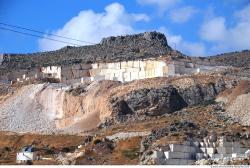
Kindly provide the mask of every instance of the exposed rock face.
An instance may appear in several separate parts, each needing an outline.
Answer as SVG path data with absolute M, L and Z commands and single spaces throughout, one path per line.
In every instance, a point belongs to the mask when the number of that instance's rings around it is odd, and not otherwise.
M 170 113 L 180 109 L 187 106 L 186 102 L 185 102 L 179 94 L 176 89 L 171 86 L 167 87 L 166 87 L 158 89 L 143 89 L 131 92 L 128 94 L 124 96 L 124 100 L 119 101 L 117 105 L 115 105 L 119 110 L 119 115 L 133 114 L 134 113 L 145 115 L 160 115 L 166 113 Z M 128 108 L 125 111 L 124 108 Z
M 134 35 L 123 36 L 104 38 L 100 44 L 78 47 L 66 47 L 56 51 L 36 53 L 30 54 L 5 54 L 4 57 L 3 66 L 7 68 L 24 69 L 36 67 L 40 66 L 57 65 L 64 65 L 82 63 L 108 62 L 122 61 L 142 59 L 153 57 L 158 57 L 161 55 L 171 54 L 169 53 L 173 50 L 167 45 L 166 37 L 162 34 L 157 32 L 147 32 Z
M 225 89 L 225 84 L 221 83 L 209 83 L 209 84 L 205 86 L 197 85 L 191 86 L 190 88 L 184 89 L 180 89 L 180 94 L 184 100 L 188 105 L 194 105 L 199 103 L 203 101 L 210 100 L 212 100 L 217 94 Z
M 227 88 L 232 86 L 233 80 L 226 82 L 224 78 L 216 76 L 191 76 L 193 77 L 167 78 L 159 78 L 149 79 L 122 84 L 116 81 L 102 81 L 83 84 L 76 87 L 59 84 L 35 84 L 24 87 L 24 91 L 15 93 L 7 99 L 4 98 L 1 106 L 0 113 L 2 117 L 0 130 L 21 131 L 27 132 L 32 131 L 48 133 L 55 132 L 80 132 L 95 128 L 101 123 L 105 123 L 100 126 L 107 126 L 118 122 L 142 120 L 148 117 L 172 113 L 185 107 L 195 105 L 207 100 L 214 99 L 216 95 Z M 12 127 L 11 121 L 17 122 L 17 127 Z M 25 118 L 32 118 L 26 121 Z M 33 122 L 36 118 L 38 122 Z
M 14 92 L 6 98 L 5 93 L 7 91 L 3 91 L 3 95 L 0 94 L 0 130 L 3 131 L 43 133 L 47 134 L 56 133 L 74 133 L 95 128 L 100 123 L 99 115 L 100 109 L 99 109 L 100 99 L 96 98 L 96 94 L 101 90 L 93 83 L 89 90 L 87 95 L 81 95 L 88 86 L 83 86 L 79 91 L 78 87 L 74 92 L 70 93 L 70 87 L 65 85 L 57 84 L 37 84 L 27 85 Z M 6 90 L 2 86 L 0 90 Z
M 144 32 L 146 33 L 142 33 L 130 36 L 124 36 L 110 37 L 102 39 L 101 44 L 101 45 L 108 46 L 114 46 L 130 45 L 130 46 L 135 43 L 133 42 L 139 42 L 135 45 L 140 46 L 142 47 L 140 48 L 144 48 L 145 42 L 151 43 L 155 43 L 159 45 L 164 47 L 164 46 L 168 48 L 167 40 L 164 34 L 163 34 L 156 32 Z
M 224 80 L 217 80 L 213 82 L 212 81 L 205 84 L 194 83 L 189 86 L 185 88 L 180 88 L 174 85 L 166 85 L 158 88 L 144 89 L 135 90 L 128 93 L 123 96 L 117 98 L 112 100 L 113 111 L 113 116 L 120 121 L 124 120 L 123 117 L 128 118 L 132 118 L 128 116 L 135 116 L 141 118 L 148 116 L 153 116 L 160 115 L 173 112 L 181 109 L 188 106 L 196 105 L 204 101 L 213 100 L 215 97 L 217 95 L 228 87 L 233 87 L 228 83 L 234 83 L 234 81 L 229 81 L 225 82 Z

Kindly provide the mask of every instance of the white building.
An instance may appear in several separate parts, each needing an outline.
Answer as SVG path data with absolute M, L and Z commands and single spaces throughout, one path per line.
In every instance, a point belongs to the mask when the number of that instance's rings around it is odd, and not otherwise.
M 30 152 L 24 151 L 25 152 L 21 152 L 17 153 L 16 158 L 17 163 L 24 163 L 30 161 L 37 160 L 37 157 L 35 153 L 34 152 Z
M 25 163 L 29 161 L 37 160 L 38 158 L 35 152 L 34 153 L 34 148 L 31 146 L 26 146 L 28 147 L 24 147 L 18 154 L 17 152 L 16 158 L 16 162 L 19 163 Z

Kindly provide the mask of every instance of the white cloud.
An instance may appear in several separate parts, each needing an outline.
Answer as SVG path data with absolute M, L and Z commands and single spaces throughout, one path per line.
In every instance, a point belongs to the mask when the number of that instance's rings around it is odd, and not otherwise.
M 172 7 L 181 2 L 181 0 L 137 0 L 137 2 L 141 5 L 151 5 L 156 6 L 159 10 L 160 13 L 162 13 L 166 11 L 168 9 Z
M 249 23 L 250 19 L 250 4 L 248 4 L 245 8 L 240 11 L 235 13 L 235 16 L 241 20 L 242 21 L 248 21 Z
M 105 7 L 105 12 L 101 13 L 96 13 L 91 10 L 86 10 L 79 12 L 78 16 L 74 17 L 70 20 L 61 28 L 52 32 L 52 34 L 57 34 L 55 35 L 63 36 L 90 42 L 97 43 L 104 37 L 119 35 L 136 33 L 138 30 L 134 29 L 133 25 L 137 22 L 142 21 L 149 21 L 149 17 L 145 14 L 139 13 L 141 14 L 127 13 L 125 9 L 121 4 L 117 3 L 113 3 Z M 40 50 L 45 51 L 58 49 L 66 46 L 66 44 L 50 41 L 44 38 L 38 40 Z M 74 41 L 66 40 L 69 42 L 76 42 Z M 54 37 L 46 36 L 50 38 L 56 38 Z M 58 39 L 64 41 L 66 39 Z
M 185 54 L 192 56 L 204 56 L 206 53 L 206 49 L 203 43 L 199 42 L 190 42 L 183 39 L 181 35 L 175 35 L 169 32 L 165 27 L 162 27 L 158 30 L 161 32 L 165 34 L 167 38 L 168 42 L 168 43 L 172 48 L 180 51 Z
M 236 23 L 235 25 L 230 27 L 226 25 L 226 21 L 224 17 L 218 17 L 215 16 L 210 19 L 211 20 L 207 20 L 202 24 L 201 28 L 200 33 L 201 38 L 207 41 L 215 43 L 212 47 L 213 52 L 224 52 L 236 50 L 250 49 L 250 17 L 250 5 L 249 3 L 246 7 L 239 11 L 235 13 Z
M 186 6 L 178 9 L 175 9 L 170 12 L 170 18 L 172 22 L 178 23 L 182 23 L 186 22 L 190 19 L 191 19 L 194 14 L 197 13 L 197 9 L 193 8 L 195 7 L 190 6 Z
M 203 43 L 199 42 L 192 42 L 182 41 L 182 43 L 180 43 L 180 47 L 182 51 L 183 49 L 184 53 L 185 55 L 186 53 L 192 56 L 205 56 L 206 52 L 206 49 Z
M 212 19 L 205 22 L 203 24 L 201 27 L 200 34 L 202 39 L 209 41 L 217 41 L 222 40 L 225 36 L 226 29 L 225 24 L 225 19 L 222 17 L 214 17 L 216 18 L 212 18 Z

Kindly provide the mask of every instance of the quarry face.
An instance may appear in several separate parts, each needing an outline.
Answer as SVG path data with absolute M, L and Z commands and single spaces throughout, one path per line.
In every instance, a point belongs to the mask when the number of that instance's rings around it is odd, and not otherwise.
M 197 57 L 189 57 L 169 47 L 166 38 L 163 34 L 155 32 L 148 32 L 140 34 L 105 38 L 100 44 L 80 47 L 67 47 L 56 51 L 30 54 L 0 54 L 0 162 L 5 155 L 4 162 L 15 163 L 15 155 L 23 147 L 33 145 L 45 159 L 34 160 L 34 164 L 158 164 L 162 165 L 225 164 L 250 164 L 250 146 L 249 96 L 250 92 L 249 60 L 250 55 L 248 51 L 224 54 L 219 56 L 201 58 Z
M 19 132 L 26 133 L 40 133 L 44 134 L 61 133 L 69 133 L 73 134 L 75 133 L 82 132 L 89 129 L 95 128 L 98 124 L 99 116 L 89 111 L 92 102 L 89 103 L 89 105 L 82 100 L 81 97 L 73 96 L 67 93 L 69 86 L 62 85 L 58 84 L 32 84 L 23 87 L 19 90 L 12 94 L 11 97 L 2 103 L 0 111 L 1 115 L 1 125 L 0 129 L 3 131 Z M 72 131 L 69 127 L 74 124 L 82 121 L 82 128 L 72 128 Z M 89 126 L 89 122 L 85 123 L 87 119 L 91 120 L 92 117 L 92 122 Z M 63 130 L 66 126 L 69 130 Z M 83 102 L 85 105 L 81 106 Z
M 218 94 L 226 89 L 230 89 L 234 80 L 226 79 L 221 77 L 207 76 L 209 77 L 198 76 L 195 82 L 191 77 L 173 78 L 172 81 L 168 79 L 150 79 L 156 83 L 145 84 L 147 79 L 140 81 L 139 83 L 135 81 L 129 84 L 124 84 L 114 81 L 98 81 L 74 85 L 70 85 L 55 83 L 48 83 L 24 85 L 16 91 L 9 95 L 9 98 L 2 102 L 0 111 L 2 115 L 1 126 L 1 131 L 24 132 L 28 132 L 48 134 L 55 133 L 71 133 L 73 134 L 83 132 L 95 128 L 100 124 L 110 118 L 119 123 L 121 117 L 137 117 L 142 118 L 148 116 L 156 116 L 174 112 L 189 106 L 198 104 L 206 100 L 211 100 Z M 215 81 L 209 83 L 202 78 Z

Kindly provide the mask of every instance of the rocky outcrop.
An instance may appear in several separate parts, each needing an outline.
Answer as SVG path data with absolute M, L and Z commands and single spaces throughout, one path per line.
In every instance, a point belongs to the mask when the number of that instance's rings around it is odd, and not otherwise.
M 180 89 L 179 91 L 181 96 L 185 102 L 186 104 L 191 105 L 195 105 L 200 103 L 203 101 L 205 101 L 214 99 L 215 96 L 226 88 L 225 83 L 224 83 L 221 81 L 219 81 L 223 83 L 210 83 L 205 86 L 199 85 L 197 84 L 186 89 Z
M 158 57 L 162 55 L 166 55 L 171 53 L 172 49 L 168 46 L 166 37 L 162 34 L 157 32 L 147 32 L 134 35 L 121 36 L 104 38 L 100 44 L 86 46 L 76 47 L 66 47 L 56 51 L 35 53 L 29 54 L 4 54 L 3 58 L 3 66 L 8 69 L 12 68 L 17 69 L 31 69 L 35 67 L 43 66 L 56 65 L 65 65 L 83 63 L 109 62 L 123 61 L 143 59 L 147 58 Z
M 170 86 L 169 87 L 165 87 L 157 89 L 154 88 L 150 89 L 144 89 L 133 91 L 129 93 L 122 98 L 122 100 L 118 101 L 114 106 L 117 110 L 119 115 L 133 114 L 135 113 L 138 115 L 143 115 L 154 116 L 173 112 L 187 106 L 187 104 L 179 94 L 177 90 L 174 87 Z
M 229 81 L 225 81 L 221 79 L 216 79 L 216 80 L 202 84 L 197 82 L 191 83 L 190 86 L 183 87 L 179 87 L 173 84 L 166 84 L 160 87 L 152 88 L 145 88 L 131 91 L 124 95 L 120 97 L 113 98 L 111 102 L 113 111 L 112 115 L 114 119 L 120 122 L 125 121 L 132 118 L 134 121 L 134 118 L 142 119 L 148 116 L 156 116 L 169 113 L 172 113 L 185 107 L 199 104 L 205 101 L 213 100 L 218 94 L 227 88 L 233 87 L 229 84 L 236 82 L 233 80 Z M 184 81 L 188 79 L 184 78 L 179 80 L 179 82 Z

